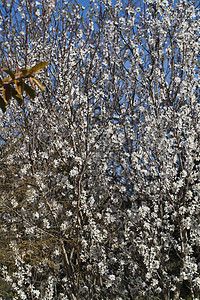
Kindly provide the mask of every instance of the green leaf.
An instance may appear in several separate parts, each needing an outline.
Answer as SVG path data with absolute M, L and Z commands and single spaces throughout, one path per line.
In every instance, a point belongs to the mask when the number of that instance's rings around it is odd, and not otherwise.
M 38 86 L 41 91 L 44 91 L 44 88 L 42 84 L 39 79 L 35 78 L 36 77 L 32 76 L 40 72 L 40 70 L 48 65 L 48 62 L 40 62 L 33 67 L 29 69 L 21 69 L 17 68 L 16 73 L 12 71 L 5 68 L 1 69 L 5 72 L 10 76 L 4 79 L 0 78 L 0 91 L 4 95 L 0 96 L 0 107 L 4 113 L 6 111 L 6 107 L 7 103 L 12 97 L 16 99 L 19 105 L 23 104 L 23 99 L 22 95 L 24 90 L 32 99 L 34 98 L 36 94 L 34 88 L 35 90 L 35 84 Z M 28 78 L 32 86 L 32 88 L 24 82 L 23 78 Z M 11 85 L 15 84 L 16 86 L 14 87 Z
M 22 79 L 18 80 L 15 80 L 16 88 L 16 89 L 18 93 L 18 94 L 22 95 L 23 94 L 24 86 L 24 81 L 23 83 Z
M 33 81 L 33 77 L 29 77 L 29 80 L 33 88 L 35 88 L 35 86 Z
M 23 103 L 23 99 L 21 94 L 19 94 L 12 86 L 12 97 L 16 99 L 19 105 L 21 105 Z
M 23 75 L 23 76 L 27 76 L 28 72 L 29 74 L 29 69 L 21 69 L 21 71 Z
M 2 110 L 4 114 L 6 111 L 6 104 L 3 98 L 0 96 L 0 107 Z
M 35 66 L 28 70 L 29 72 L 30 70 L 30 74 L 35 74 L 40 72 L 40 68 L 41 69 L 47 66 L 48 64 L 48 62 L 41 62 L 35 65 Z
M 34 99 L 36 94 L 35 93 L 35 92 L 30 86 L 25 83 L 24 84 L 24 89 L 26 93 L 30 96 L 30 98 Z
M 17 72 L 19 73 L 15 73 L 15 80 L 18 80 L 24 77 L 22 72 Z
M 11 99 L 12 95 L 12 89 L 11 85 L 7 84 L 9 85 L 4 85 L 3 90 L 3 98 L 5 103 L 6 103 Z
M 25 78 L 32 74 L 32 73 L 31 69 L 22 69 L 21 71 L 23 75 L 24 79 Z
M 3 68 L 2 67 L 2 71 L 6 72 L 9 76 L 10 74 L 10 76 L 12 79 L 13 81 L 15 78 L 15 73 L 13 71 Z
M 12 82 L 12 78 L 11 77 L 7 77 L 3 79 L 2 80 L 2 85 L 4 85 Z
M 39 82 L 41 81 L 36 78 L 34 77 L 32 78 L 34 83 L 39 87 L 42 92 L 44 91 L 44 88 L 41 82 Z
M 18 93 L 15 97 L 15 98 L 20 106 L 22 105 L 23 101 L 23 99 L 19 97 L 18 98 Z

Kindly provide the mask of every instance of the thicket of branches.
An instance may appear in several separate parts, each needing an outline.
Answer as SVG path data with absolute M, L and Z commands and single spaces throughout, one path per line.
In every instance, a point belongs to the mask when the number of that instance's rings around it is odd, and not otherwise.
M 49 61 L 49 67 L 39 77 L 46 89 L 33 100 L 25 96 L 21 107 L 12 101 L 5 114 L 1 113 L 0 151 L 0 229 L 1 247 L 0 252 L 1 274 L 13 289 L 16 299 L 184 299 L 198 299 L 200 295 L 199 265 L 200 261 L 200 236 L 199 215 L 200 175 L 199 171 L 200 151 L 199 51 L 200 13 L 198 3 L 190 1 L 145 0 L 138 6 L 131 1 L 111 3 L 111 1 L 92 1 L 86 13 L 76 2 L 46 0 L 26 1 L 5 0 L 0 5 L 0 18 L 2 34 L 0 41 L 0 54 L 2 67 L 13 70 L 17 67 L 29 68 L 40 61 Z

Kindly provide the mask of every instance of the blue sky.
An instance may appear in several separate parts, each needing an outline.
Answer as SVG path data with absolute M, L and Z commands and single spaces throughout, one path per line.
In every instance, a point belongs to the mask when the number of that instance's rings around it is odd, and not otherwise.
M 84 6 L 86 9 L 89 5 L 89 2 L 91 1 L 87 0 L 78 0 L 77 2 Z
M 84 6 L 86 9 L 86 11 L 89 5 L 90 0 L 77 0 L 77 2 Z M 144 2 L 140 0 L 136 0 L 133 2 L 137 5 L 136 6 L 140 5 L 140 2 Z

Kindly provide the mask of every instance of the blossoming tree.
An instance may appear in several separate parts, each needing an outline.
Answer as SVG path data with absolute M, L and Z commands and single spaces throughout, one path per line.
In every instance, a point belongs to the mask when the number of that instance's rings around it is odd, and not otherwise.
M 33 99 L 24 97 L 24 106 L 18 108 L 13 101 L 6 113 L 1 115 L 1 176 L 0 187 L 1 191 L 0 214 L 2 247 L 1 252 L 1 273 L 16 294 L 16 299 L 196 299 L 200 298 L 199 257 L 200 242 L 199 211 L 200 177 L 199 164 L 200 156 L 199 54 L 200 13 L 198 4 L 185 0 L 175 1 L 145 0 L 138 6 L 131 1 L 92 1 L 86 13 L 77 2 L 71 4 L 67 1 L 5 1 L 1 5 L 1 25 L 3 32 L 0 49 L 3 67 L 14 69 L 20 62 L 22 68 L 27 68 L 39 61 L 49 61 L 47 72 L 39 75 L 46 91 Z

